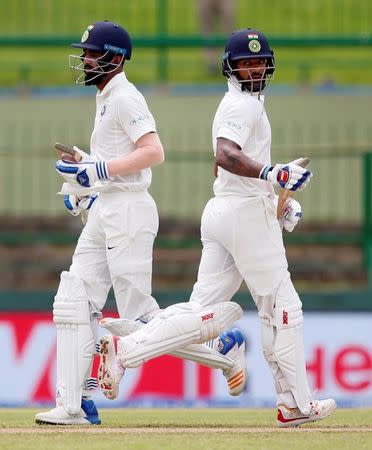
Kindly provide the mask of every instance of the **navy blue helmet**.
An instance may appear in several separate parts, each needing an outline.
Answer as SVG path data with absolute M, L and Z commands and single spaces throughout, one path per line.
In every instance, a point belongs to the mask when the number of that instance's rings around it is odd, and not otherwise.
M 87 58 L 85 54 L 79 56 L 75 55 L 69 55 L 69 67 L 77 72 L 79 75 L 76 81 L 77 84 L 96 85 L 100 83 L 106 75 L 115 71 L 124 64 L 124 60 L 130 60 L 132 52 L 132 46 L 131 39 L 127 31 L 119 25 L 109 21 L 99 21 L 87 27 L 81 38 L 80 43 L 72 43 L 72 47 L 83 49 L 85 51 L 92 51 L 101 53 L 97 58 Z M 115 57 L 120 56 L 120 61 Z
M 113 53 L 123 55 L 126 60 L 131 59 L 132 47 L 131 38 L 126 30 L 119 25 L 109 21 L 100 21 L 90 25 L 89 25 L 83 34 L 80 43 L 73 43 L 72 47 L 80 48 L 88 50 Z
M 265 79 L 262 86 L 263 89 L 267 80 L 271 77 L 275 69 L 274 53 L 270 48 L 268 40 L 262 32 L 252 28 L 246 28 L 233 32 L 228 40 L 226 44 L 222 62 L 222 72 L 228 79 L 234 74 L 237 78 L 235 66 L 237 60 L 258 58 L 266 59 Z

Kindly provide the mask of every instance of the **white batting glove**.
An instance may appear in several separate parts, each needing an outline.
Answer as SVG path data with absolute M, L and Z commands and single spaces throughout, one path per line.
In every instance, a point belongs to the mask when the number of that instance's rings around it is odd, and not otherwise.
M 81 163 L 69 162 L 71 161 L 58 160 L 56 163 L 56 171 L 69 183 L 86 187 L 92 187 L 96 181 L 109 179 L 108 170 L 106 161 L 89 161 Z
M 79 197 L 75 195 L 72 194 L 68 195 L 64 195 L 64 203 L 67 209 L 72 216 L 77 216 L 89 210 L 94 202 L 98 196 L 98 194 L 88 195 L 90 196 Z
M 280 218 L 279 222 L 282 228 L 291 233 L 295 227 L 301 219 L 302 215 L 302 209 L 300 203 L 293 198 L 289 198 L 284 204 L 282 217 Z
M 270 181 L 274 186 L 278 185 L 284 189 L 290 190 L 292 191 L 301 190 L 305 188 L 309 182 L 312 176 L 311 172 L 302 167 L 297 164 L 298 160 L 293 161 L 285 164 L 277 164 L 274 166 L 270 166 L 268 165 L 263 167 L 258 178 Z
M 81 209 L 78 204 L 78 198 L 76 195 L 70 194 L 72 195 L 64 195 L 64 202 L 65 206 L 71 215 L 76 216 L 77 216 L 81 213 Z

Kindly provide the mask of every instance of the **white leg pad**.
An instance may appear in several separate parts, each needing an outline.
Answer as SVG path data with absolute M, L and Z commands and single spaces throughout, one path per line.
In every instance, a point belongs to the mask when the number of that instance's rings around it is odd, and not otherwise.
M 233 367 L 234 363 L 230 358 L 226 356 L 221 354 L 213 348 L 209 347 L 205 344 L 191 344 L 173 351 L 170 354 L 180 358 L 190 360 L 203 365 L 214 369 L 229 370 Z
M 293 305 L 289 307 L 284 305 L 279 301 L 277 301 L 275 314 L 276 330 L 276 337 L 274 347 L 274 355 L 279 367 L 285 378 L 285 384 L 284 389 L 288 384 L 300 410 L 306 415 L 310 406 L 310 394 L 307 379 L 303 340 L 303 316 L 301 307 L 301 303 Z
M 173 305 L 162 311 L 149 322 L 140 329 L 128 336 L 121 338 L 118 344 L 118 353 L 123 367 L 136 367 L 148 360 L 158 356 L 172 352 L 190 344 L 202 343 L 215 338 L 223 331 L 242 316 L 243 312 L 240 306 L 233 302 L 223 302 L 206 307 L 202 307 L 198 303 L 190 301 Z
M 133 320 L 120 318 L 104 318 L 99 321 L 99 325 L 107 330 L 114 335 L 121 337 L 126 336 L 138 330 L 146 324 L 137 320 Z
M 62 402 L 65 409 L 68 414 L 76 414 L 80 413 L 82 392 L 85 379 L 89 374 L 91 369 L 92 360 L 95 353 L 95 342 L 93 326 L 91 322 L 91 316 L 89 308 L 89 303 L 83 282 L 69 272 L 62 272 L 60 283 L 53 307 L 53 319 L 57 329 L 57 388 L 62 398 Z
M 231 359 L 205 344 L 191 344 L 170 352 L 171 355 L 196 362 L 211 368 L 225 370 L 231 369 L 234 363 Z M 145 324 L 140 322 L 126 319 L 105 318 L 100 321 L 100 325 L 115 335 L 121 337 L 126 336 L 143 327 Z

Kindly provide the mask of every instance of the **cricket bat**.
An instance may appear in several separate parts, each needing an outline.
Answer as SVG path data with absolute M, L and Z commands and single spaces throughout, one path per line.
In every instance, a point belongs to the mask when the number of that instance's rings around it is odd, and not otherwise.
M 63 160 L 64 159 L 71 160 L 71 159 L 75 161 L 76 162 L 80 162 L 81 158 L 82 159 L 81 155 L 72 148 L 60 143 L 55 143 L 55 148 L 58 152 L 58 157 Z
M 292 191 L 284 189 L 280 189 L 277 208 L 277 218 L 279 219 L 282 217 L 284 205 L 287 199 L 295 196 L 295 191 Z M 301 157 L 300 160 L 297 164 L 302 167 L 307 167 L 310 161 L 310 159 L 306 157 Z

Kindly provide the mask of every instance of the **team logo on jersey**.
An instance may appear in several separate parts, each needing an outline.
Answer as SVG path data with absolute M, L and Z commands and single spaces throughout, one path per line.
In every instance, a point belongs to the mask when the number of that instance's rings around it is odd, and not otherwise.
M 81 40 L 82 43 L 86 41 L 88 39 L 90 30 L 93 29 L 94 25 L 90 25 L 90 27 L 89 25 L 83 34 Z
M 252 39 L 251 41 L 250 39 L 248 46 L 250 51 L 254 53 L 258 53 L 261 49 L 261 45 L 257 39 Z
M 106 105 L 103 105 L 103 106 L 100 113 L 101 117 L 105 114 L 106 110 Z

